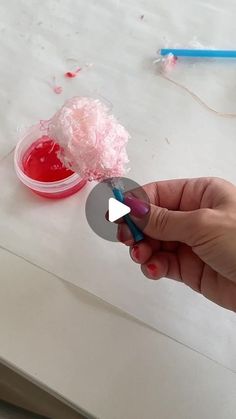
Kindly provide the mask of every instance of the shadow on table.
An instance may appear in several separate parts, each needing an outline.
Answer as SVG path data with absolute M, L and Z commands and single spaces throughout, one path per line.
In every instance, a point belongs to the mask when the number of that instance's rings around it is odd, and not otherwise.
M 0 364 L 0 419 L 26 419 L 30 418 L 35 419 L 42 419 L 46 418 L 51 419 L 84 419 L 89 417 L 82 415 L 78 412 L 44 390 L 43 390 L 3 364 Z

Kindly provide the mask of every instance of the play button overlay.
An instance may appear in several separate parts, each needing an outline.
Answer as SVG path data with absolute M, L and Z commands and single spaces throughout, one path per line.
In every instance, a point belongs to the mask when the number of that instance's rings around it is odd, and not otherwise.
M 130 207 L 129 207 L 122 203 L 118 201 L 114 198 L 109 198 L 109 207 L 108 205 L 109 213 L 109 220 L 110 222 L 114 222 L 126 215 L 130 213 L 131 211 Z
M 85 209 L 87 221 L 89 225 L 95 234 L 104 239 L 113 242 L 117 242 L 117 225 L 115 222 L 126 215 L 130 214 L 131 210 L 128 206 L 116 199 L 113 194 L 111 185 L 122 187 L 123 194 L 127 194 L 132 193 L 133 196 L 145 202 L 149 203 L 149 199 L 143 188 L 130 178 L 121 178 L 113 179 L 97 183 L 90 192 L 86 201 Z M 108 211 L 108 221 L 106 218 L 106 214 Z

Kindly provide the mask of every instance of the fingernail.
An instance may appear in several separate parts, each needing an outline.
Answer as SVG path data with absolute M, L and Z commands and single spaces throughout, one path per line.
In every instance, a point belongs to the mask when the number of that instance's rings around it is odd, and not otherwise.
M 136 198 L 132 196 L 127 196 L 124 201 L 124 202 L 131 210 L 131 214 L 138 218 L 141 218 L 148 214 L 148 213 L 150 210 L 150 205 L 147 203 Z
M 132 249 L 132 258 L 137 261 L 139 261 L 139 252 L 140 254 L 139 250 L 139 246 L 138 245 L 134 245 Z
M 154 277 L 155 276 L 157 272 L 157 268 L 155 264 L 149 264 L 146 266 L 147 272 L 151 277 Z

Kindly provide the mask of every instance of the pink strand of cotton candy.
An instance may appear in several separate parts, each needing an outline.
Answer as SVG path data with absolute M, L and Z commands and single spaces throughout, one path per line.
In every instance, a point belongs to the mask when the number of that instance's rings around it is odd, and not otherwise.
M 66 166 L 78 173 L 85 179 L 90 180 L 97 180 L 101 181 L 110 178 L 124 176 L 128 159 L 126 147 L 129 138 L 129 134 L 121 124 L 109 112 L 107 106 L 98 100 L 86 97 L 73 97 L 65 102 L 61 109 L 54 115 L 49 124 L 49 135 L 57 141 L 61 148 L 60 158 Z

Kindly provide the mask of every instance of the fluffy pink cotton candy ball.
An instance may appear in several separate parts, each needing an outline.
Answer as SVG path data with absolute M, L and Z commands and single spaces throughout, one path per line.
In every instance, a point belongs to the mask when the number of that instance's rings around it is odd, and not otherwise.
M 109 114 L 108 108 L 98 100 L 85 97 L 73 97 L 65 102 L 61 109 L 52 118 L 49 125 L 49 133 L 50 137 L 55 138 L 62 150 L 60 158 L 66 166 L 79 173 L 84 178 L 90 180 L 102 180 L 114 177 L 122 177 L 125 173 L 125 167 L 128 162 L 126 147 L 129 135 L 123 126 L 118 123 L 114 116 Z

